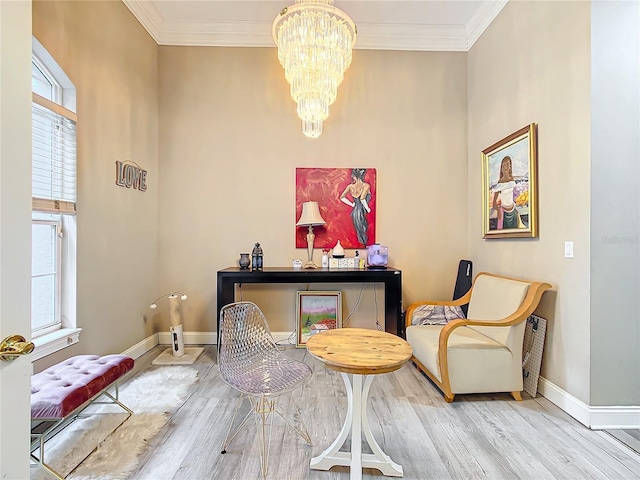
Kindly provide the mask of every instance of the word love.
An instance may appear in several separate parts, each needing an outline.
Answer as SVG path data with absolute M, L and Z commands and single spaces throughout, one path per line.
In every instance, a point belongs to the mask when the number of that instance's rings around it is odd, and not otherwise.
M 132 162 L 124 162 L 116 161 L 116 185 L 128 188 L 133 188 L 142 191 L 147 191 L 146 181 L 147 171 L 142 169 L 136 164 Z

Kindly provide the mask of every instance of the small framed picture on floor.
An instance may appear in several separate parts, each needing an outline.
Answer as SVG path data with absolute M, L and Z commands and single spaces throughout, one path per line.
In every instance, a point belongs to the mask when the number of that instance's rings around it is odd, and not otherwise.
M 296 305 L 296 321 L 297 335 L 296 346 L 300 348 L 305 347 L 308 339 L 312 335 L 320 334 L 324 331 L 342 327 L 342 300 L 340 291 L 298 291 Z

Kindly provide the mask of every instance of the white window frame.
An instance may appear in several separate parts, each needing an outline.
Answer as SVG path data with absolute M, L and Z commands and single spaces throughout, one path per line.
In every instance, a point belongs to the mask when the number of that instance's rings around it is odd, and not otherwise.
M 62 329 L 61 310 L 61 303 L 62 295 L 61 291 L 62 283 L 62 233 L 62 220 L 47 220 L 33 219 L 31 224 L 40 225 L 49 225 L 54 226 L 56 230 L 55 253 L 55 270 L 54 315 L 53 324 L 35 329 L 32 328 L 32 338 L 36 338 L 56 331 Z M 34 275 L 32 271 L 32 279 L 44 275 Z
M 63 105 L 62 100 L 62 94 L 63 90 L 62 87 L 55 77 L 40 59 L 34 51 L 32 57 L 32 62 L 49 82 L 52 86 L 51 98 L 45 97 L 49 100 L 59 105 Z
M 32 223 L 56 223 L 57 227 L 56 286 L 55 307 L 56 325 L 32 330 L 31 335 L 36 348 L 30 357 L 34 361 L 78 342 L 81 329 L 76 327 L 76 261 L 75 250 L 77 229 L 75 215 L 55 214 L 55 212 L 48 212 L 60 216 L 55 219 L 42 218 L 47 212 L 35 209 L 32 214 Z M 34 95 L 34 102 L 65 116 L 64 110 L 71 112 L 75 118 L 75 87 L 64 72 L 41 44 L 33 37 L 32 52 L 32 62 L 52 85 L 52 94 L 50 99 L 45 99 L 45 104 Z

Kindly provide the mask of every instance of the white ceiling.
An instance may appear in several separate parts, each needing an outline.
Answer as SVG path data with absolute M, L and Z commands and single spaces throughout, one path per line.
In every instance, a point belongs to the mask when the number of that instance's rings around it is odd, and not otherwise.
M 347 13 L 354 21 L 359 29 L 355 48 L 389 50 L 452 51 L 467 51 L 509 0 L 335 0 L 334 5 Z M 181 45 L 275 47 L 271 32 L 273 21 L 281 9 L 294 3 L 294 0 L 122 0 L 159 45 Z

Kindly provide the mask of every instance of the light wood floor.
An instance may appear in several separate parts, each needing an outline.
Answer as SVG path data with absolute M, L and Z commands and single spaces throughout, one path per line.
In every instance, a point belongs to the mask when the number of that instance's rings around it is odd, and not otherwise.
M 618 430 L 606 430 L 606 434 L 607 433 L 612 436 L 625 445 L 633 450 L 640 456 L 640 429 L 620 429 Z
M 385 452 L 396 462 L 403 466 L 405 479 L 640 479 L 640 456 L 606 438 L 606 434 L 589 430 L 542 397 L 516 402 L 507 394 L 458 396 L 454 404 L 447 404 L 432 384 L 412 366 L 408 364 L 396 372 L 379 376 L 372 383 L 368 414 L 374 436 Z M 227 431 L 237 394 L 220 380 L 215 358 L 215 346 L 208 346 L 194 365 L 200 375 L 186 404 L 173 414 L 166 427 L 150 441 L 131 480 L 155 480 L 254 479 L 260 476 L 253 423 L 235 438 L 224 456 L 219 453 Z M 348 468 L 336 467 L 327 472 L 309 470 L 309 460 L 327 447 L 337 436 L 345 416 L 346 396 L 341 377 L 310 357 L 304 349 L 290 348 L 286 353 L 314 367 L 314 377 L 296 395 L 314 445 L 307 447 L 299 436 L 276 420 L 272 435 L 268 478 L 292 480 L 312 479 L 323 480 L 349 479 Z M 157 347 L 135 362 L 138 372 L 152 367 L 150 363 L 164 348 Z M 382 478 L 377 470 L 364 470 L 363 479 Z

